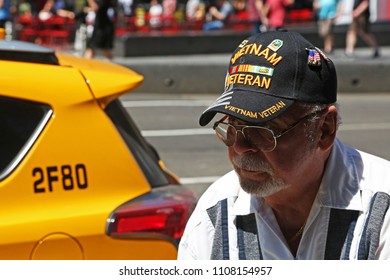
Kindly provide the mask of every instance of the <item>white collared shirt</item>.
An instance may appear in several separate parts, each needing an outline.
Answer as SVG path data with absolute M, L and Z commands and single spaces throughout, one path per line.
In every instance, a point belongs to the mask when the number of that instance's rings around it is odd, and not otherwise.
M 313 205 L 295 258 L 291 253 L 271 208 L 262 200 L 255 199 L 240 188 L 238 177 L 233 170 L 211 185 L 201 197 L 196 208 L 187 224 L 183 237 L 179 245 L 178 259 L 194 259 L 205 260 L 210 259 L 215 229 L 208 215 L 207 210 L 226 198 L 228 202 L 228 217 L 229 253 L 230 259 L 238 259 L 237 232 L 235 221 L 236 215 L 244 215 L 255 213 L 262 255 L 264 260 L 320 260 L 324 259 L 329 220 L 331 208 L 357 210 L 361 212 L 357 220 L 349 256 L 349 259 L 357 259 L 358 244 L 360 239 L 372 196 L 378 191 L 390 193 L 390 162 L 372 155 L 362 152 L 347 146 L 336 140 L 331 154 L 317 195 Z M 390 259 L 390 211 L 388 211 L 384 219 L 380 235 L 379 245 L 375 255 L 375 259 Z

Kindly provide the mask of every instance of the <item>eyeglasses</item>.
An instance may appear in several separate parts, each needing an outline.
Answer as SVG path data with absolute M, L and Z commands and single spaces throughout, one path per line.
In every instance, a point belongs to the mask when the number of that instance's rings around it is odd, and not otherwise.
M 222 122 L 228 117 L 226 116 L 219 121 L 215 122 L 213 128 L 215 131 L 218 138 L 227 146 L 233 146 L 237 139 L 237 135 L 239 131 L 247 141 L 254 147 L 264 152 L 269 152 L 273 151 L 276 147 L 277 143 L 277 139 L 286 134 L 292 130 L 296 127 L 303 121 L 307 120 L 317 115 L 320 111 L 316 111 L 305 116 L 300 119 L 282 131 L 276 134 L 274 131 L 269 128 L 262 126 L 234 125 L 228 123 Z

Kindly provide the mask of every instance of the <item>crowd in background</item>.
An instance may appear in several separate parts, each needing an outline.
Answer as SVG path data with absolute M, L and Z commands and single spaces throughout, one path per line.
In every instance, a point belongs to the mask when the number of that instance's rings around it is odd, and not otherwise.
M 133 31 L 155 31 L 202 30 L 206 31 L 230 28 L 251 29 L 255 32 L 283 25 L 287 9 L 292 6 L 295 0 L 265 0 L 240 0 L 0 0 L 0 26 L 8 38 L 34 42 L 40 44 L 55 44 L 63 46 L 69 43 L 74 43 L 75 48 L 82 48 L 85 56 L 90 58 L 94 56 L 97 49 L 102 49 L 109 60 L 112 56 L 111 51 L 113 47 L 114 36 Z M 301 2 L 312 0 L 296 0 Z
M 323 49 L 329 53 L 333 51 L 333 26 L 341 11 L 340 7 L 342 3 L 349 0 L 0 0 L 0 27 L 6 30 L 13 29 L 13 38 L 28 40 L 25 38 L 33 38 L 34 42 L 40 43 L 43 39 L 38 35 L 29 37 L 20 35 L 34 18 L 34 28 L 47 28 L 42 23 L 58 17 L 67 19 L 73 28 L 69 40 L 79 44 L 78 36 L 82 27 L 86 35 L 86 56 L 93 57 L 95 48 L 105 49 L 107 58 L 111 57 L 110 51 L 114 36 L 133 31 L 144 31 L 163 30 L 177 31 L 182 29 L 187 30 L 202 30 L 206 31 L 228 29 L 250 30 L 254 33 L 277 28 L 285 26 L 288 13 L 295 9 L 304 9 L 309 12 L 297 20 L 317 22 L 319 27 L 318 31 L 324 42 Z M 366 42 L 375 49 L 375 56 L 379 56 L 378 49 L 375 39 L 369 32 L 369 24 L 368 19 L 362 28 L 355 22 L 348 32 L 347 51 L 348 55 L 352 54 L 357 35 L 361 35 Z M 368 4 L 369 0 L 350 0 L 356 3 L 364 2 Z M 40 21 L 40 25 L 36 25 L 36 21 Z M 357 14 L 352 12 L 353 17 Z
M 281 25 L 285 16 L 284 11 L 292 7 L 294 3 L 294 0 L 115 0 L 114 15 L 118 25 L 128 23 L 127 17 L 133 17 L 137 20 L 131 22 L 135 27 L 139 27 L 143 25 L 149 25 L 154 29 L 158 29 L 163 27 L 164 19 L 171 17 L 182 26 L 185 23 L 202 23 L 203 30 L 219 29 L 223 28 L 225 23 L 233 16 L 242 13 L 240 19 L 254 22 L 261 18 L 264 26 L 270 24 Z M 93 5 L 90 0 L 0 0 L 0 27 L 5 27 L 6 22 L 10 21 L 14 22 L 21 17 L 25 18 L 36 17 L 43 21 L 47 20 L 54 16 L 58 16 L 73 19 L 77 22 L 92 22 L 94 19 L 94 12 L 85 11 Z M 311 0 L 296 0 L 302 6 L 310 6 Z M 261 6 L 259 9 L 259 2 Z

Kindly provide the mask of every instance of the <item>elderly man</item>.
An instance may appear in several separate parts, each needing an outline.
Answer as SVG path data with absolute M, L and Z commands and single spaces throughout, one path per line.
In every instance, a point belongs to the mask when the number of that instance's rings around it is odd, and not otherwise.
M 259 259 L 270 260 L 317 259 L 390 259 L 390 214 L 388 210 L 390 202 L 390 162 L 357 150 L 342 143 L 336 136 L 339 120 L 337 105 L 337 78 L 334 64 L 325 54 L 297 33 L 285 31 L 273 31 L 255 35 L 242 42 L 232 55 L 225 83 L 225 92 L 200 116 L 200 125 L 205 126 L 218 114 L 222 117 L 213 126 L 217 136 L 227 146 L 229 158 L 234 169 L 211 185 L 202 196 L 188 223 L 179 247 L 178 259 Z

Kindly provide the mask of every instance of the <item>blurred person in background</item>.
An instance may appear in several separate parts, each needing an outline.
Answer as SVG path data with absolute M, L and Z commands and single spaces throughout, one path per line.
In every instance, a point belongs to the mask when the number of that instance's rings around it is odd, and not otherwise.
M 313 7 L 315 13 L 316 13 L 318 24 L 318 32 L 320 36 L 323 40 L 323 48 L 326 53 L 331 53 L 333 50 L 334 43 L 333 30 L 336 19 L 341 15 L 342 7 L 342 0 L 314 0 Z
M 175 23 L 176 19 L 175 18 L 175 14 L 177 7 L 177 0 L 162 0 L 163 14 L 162 13 L 163 26 L 166 27 L 173 27 Z
M 223 29 L 228 18 L 233 11 L 233 7 L 229 0 L 216 0 L 215 3 L 211 4 L 207 12 L 206 17 L 206 21 L 203 26 L 203 30 L 207 31 L 214 30 L 218 30 Z
M 186 19 L 192 21 L 199 21 L 204 19 L 205 15 L 205 3 L 201 0 L 188 0 L 186 4 Z
M 114 20 L 115 16 L 115 9 L 117 6 L 116 0 L 100 0 L 98 3 L 94 0 L 88 0 L 89 12 L 94 11 L 96 14 L 94 21 L 92 36 L 88 39 L 87 44 L 87 48 L 84 55 L 87 58 L 94 58 L 97 50 L 102 50 L 104 55 L 108 60 L 112 60 L 113 56 L 112 51 L 114 46 L 115 28 Z
M 55 0 L 55 4 L 54 7 L 56 14 L 60 16 L 69 18 L 73 19 L 75 17 L 74 8 L 74 1 L 68 0 Z
M 177 1 L 175 0 L 162 0 L 163 11 L 163 15 L 167 17 L 173 17 L 176 10 L 177 5 Z
M 249 19 L 253 24 L 253 30 L 252 32 L 253 34 L 266 31 L 268 24 L 268 19 L 266 14 L 265 5 L 265 1 L 267 0 L 248 0 L 247 4 L 247 8 Z
M 11 0 L 0 0 L 0 28 L 5 28 L 5 25 L 7 21 L 11 20 Z
M 17 8 L 17 13 L 19 17 L 30 18 L 33 16 L 32 10 L 32 6 L 30 2 L 26 0 L 22 0 L 18 3 Z
M 54 4 L 54 0 L 47 0 L 44 5 L 43 8 L 39 11 L 38 16 L 39 20 L 44 21 L 48 20 L 50 18 L 55 15 Z
M 296 0 L 266 0 L 265 5 L 265 13 L 268 19 L 268 24 L 267 28 L 270 29 L 275 29 L 283 27 L 285 23 L 286 13 L 287 15 L 287 9 L 293 5 L 295 1 Z
M 233 7 L 234 12 L 237 13 L 245 11 L 247 6 L 247 0 L 230 0 L 231 3 Z
M 159 29 L 162 27 L 162 23 L 163 7 L 158 1 L 159 0 L 151 0 L 150 4 L 149 13 L 150 18 L 149 19 L 149 25 L 150 25 L 152 29 Z
M 73 11 L 73 6 L 69 5 L 63 1 L 47 0 L 44 5 L 42 9 L 38 12 L 38 17 L 41 21 L 45 21 L 56 15 L 58 16 L 72 19 L 75 18 L 75 14 Z
M 134 1 L 135 0 L 119 0 L 118 3 L 119 8 L 122 10 L 123 14 L 123 15 L 128 17 L 133 15 L 134 13 L 133 9 Z
M 354 54 L 354 51 L 357 40 L 357 36 L 364 40 L 366 44 L 373 48 L 373 57 L 376 58 L 380 56 L 379 49 L 376 39 L 370 31 L 370 13 L 369 0 L 354 0 L 354 4 L 352 12 L 352 21 L 347 32 L 346 37 L 346 46 L 345 55 L 351 58 Z

